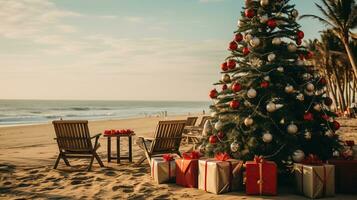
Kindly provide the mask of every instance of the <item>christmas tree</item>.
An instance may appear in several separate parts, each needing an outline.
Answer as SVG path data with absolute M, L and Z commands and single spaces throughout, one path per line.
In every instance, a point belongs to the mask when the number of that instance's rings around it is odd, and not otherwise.
M 324 160 L 329 159 L 335 150 L 340 147 L 337 132 L 340 126 L 338 122 L 333 119 L 337 116 L 329 110 L 333 102 L 326 94 L 326 79 L 319 76 L 312 66 L 308 66 L 308 60 L 315 56 L 301 45 L 304 34 L 297 22 L 298 12 L 293 5 L 289 4 L 289 0 L 246 0 L 233 40 L 229 44 L 228 49 L 231 53 L 226 59 L 221 66 L 222 79 L 214 84 L 216 88 L 210 91 L 209 95 L 213 102 L 211 106 L 212 128 L 207 125 L 204 131 L 205 136 L 200 147 L 208 156 L 212 156 L 219 152 L 227 152 L 234 158 L 246 160 L 251 160 L 256 155 L 263 155 L 266 159 L 275 161 L 281 170 L 294 162 L 301 162 L 307 154 L 314 154 Z

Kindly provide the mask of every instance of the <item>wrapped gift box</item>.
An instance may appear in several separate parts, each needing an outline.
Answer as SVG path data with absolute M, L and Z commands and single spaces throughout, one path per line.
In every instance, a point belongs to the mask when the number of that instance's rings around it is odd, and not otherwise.
M 254 161 L 247 161 L 246 164 L 246 193 L 249 195 L 276 195 L 277 193 L 277 167 L 275 163 L 271 161 L 267 161 L 260 157 L 255 157 Z
M 222 160 L 212 159 L 207 159 L 203 160 L 199 160 L 198 165 L 199 165 L 198 188 L 207 192 L 216 194 L 220 194 L 225 193 L 231 191 L 237 191 L 242 189 L 242 172 L 243 162 L 239 160 L 231 159 Z
M 198 152 L 193 152 L 189 154 L 183 153 L 183 158 L 177 159 L 176 160 L 176 184 L 186 187 L 193 188 L 197 188 L 198 186 L 198 159 L 200 156 Z
M 294 167 L 296 182 L 296 188 L 299 193 L 311 198 L 317 198 L 334 196 L 335 192 L 335 169 L 334 165 L 326 164 L 315 165 L 299 164 L 295 163 Z
M 357 160 L 339 160 L 335 159 L 337 160 L 329 160 L 328 163 L 334 165 L 335 165 L 335 180 L 336 192 L 341 193 L 350 193 L 357 194 Z
M 156 182 L 159 184 L 164 183 L 175 182 L 176 172 L 176 167 L 175 160 L 171 158 L 157 157 L 151 159 L 151 175 L 155 182 Z

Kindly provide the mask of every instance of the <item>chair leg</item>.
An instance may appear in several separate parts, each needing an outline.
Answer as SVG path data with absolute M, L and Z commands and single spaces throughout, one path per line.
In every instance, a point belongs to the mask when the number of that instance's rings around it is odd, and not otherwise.
M 91 171 L 91 170 L 95 156 L 94 153 L 91 158 L 89 166 L 88 165 L 88 170 L 86 171 Z
M 104 165 L 99 156 L 97 153 L 94 153 L 94 155 L 97 161 L 101 167 L 104 167 Z
M 66 156 L 62 154 L 62 158 L 67 166 L 71 166 L 69 163 L 69 162 Z
M 136 163 L 137 166 L 141 164 L 147 159 L 146 156 L 142 156 Z
M 53 169 L 57 169 L 57 167 L 61 158 L 61 154 L 59 154 L 57 158 L 54 166 Z

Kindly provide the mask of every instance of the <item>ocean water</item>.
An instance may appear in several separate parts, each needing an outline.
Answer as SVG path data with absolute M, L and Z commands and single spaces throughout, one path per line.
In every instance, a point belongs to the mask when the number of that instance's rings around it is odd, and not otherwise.
M 160 116 L 166 111 L 168 115 L 175 115 L 191 113 L 202 113 L 204 109 L 207 113 L 209 109 L 209 102 L 193 102 L 159 101 L 90 101 L 68 100 L 0 100 L 0 125 L 9 125 L 32 124 L 46 123 L 58 119 L 78 119 L 93 120 L 116 119 L 139 117 Z

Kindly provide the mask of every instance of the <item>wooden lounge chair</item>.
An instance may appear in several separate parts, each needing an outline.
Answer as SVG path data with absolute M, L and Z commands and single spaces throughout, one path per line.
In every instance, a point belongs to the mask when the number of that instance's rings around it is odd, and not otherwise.
M 61 158 L 62 158 L 67 166 L 71 166 L 70 165 L 67 158 L 91 158 L 90 163 L 88 167 L 88 171 L 92 170 L 91 169 L 95 157 L 101 167 L 105 167 L 104 166 L 100 158 L 96 152 L 100 145 L 98 141 L 101 134 L 96 135 L 91 137 L 89 131 L 88 125 L 88 121 L 63 120 L 58 121 L 53 121 L 53 123 L 56 135 L 55 139 L 57 142 L 59 150 L 59 154 L 54 166 L 54 169 L 56 169 L 58 165 Z M 94 145 L 92 145 L 92 139 L 95 139 Z
M 188 144 L 191 140 L 193 143 L 195 149 L 195 144 L 198 143 L 202 136 L 202 132 L 206 121 L 210 119 L 210 116 L 203 116 L 201 120 L 201 121 L 198 126 L 196 126 L 186 127 L 187 132 L 183 134 L 184 141 Z
M 195 125 L 198 118 L 199 117 L 187 117 L 187 120 L 185 126 L 184 133 L 188 132 L 189 128 L 194 126 Z
M 179 155 L 181 157 L 179 150 L 180 145 L 184 128 L 187 120 L 173 120 L 171 121 L 160 121 L 157 126 L 155 133 L 154 138 L 147 138 L 139 137 L 137 142 L 138 142 L 139 147 L 143 149 L 145 154 L 139 160 L 136 164 L 140 165 L 146 158 L 150 164 L 152 157 L 157 156 L 164 154 L 171 153 Z

